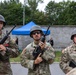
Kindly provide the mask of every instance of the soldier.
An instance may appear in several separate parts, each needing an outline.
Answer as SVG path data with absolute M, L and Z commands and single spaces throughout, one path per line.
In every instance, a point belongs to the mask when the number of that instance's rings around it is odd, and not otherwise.
M 18 48 L 16 44 L 14 44 L 16 43 L 11 40 L 13 39 L 10 39 L 6 40 L 4 44 L 0 44 L 0 75 L 12 75 L 11 65 L 10 64 L 9 58 L 12 57 L 17 57 L 19 54 Z M 4 17 L 1 15 L 0 16 L 0 40 L 3 38 L 5 34 L 1 31 L 3 31 L 3 28 L 6 24 Z M 8 42 L 8 46 L 7 44 Z
M 31 37 L 35 40 L 33 42 L 26 46 L 28 47 L 24 48 L 23 52 L 22 50 L 21 59 L 21 65 L 25 67 L 26 68 L 28 68 L 28 75 L 51 75 L 50 71 L 49 64 L 52 64 L 54 61 L 55 55 L 54 50 L 50 44 L 46 42 L 44 42 L 44 43 L 40 41 L 41 38 L 43 34 L 43 32 L 40 26 L 33 26 L 30 30 L 30 37 Z M 33 53 L 36 49 L 39 45 L 41 49 L 39 50 L 44 51 L 42 55 L 40 54 L 42 53 L 38 54 L 38 55 L 36 59 L 34 59 L 34 57 Z
M 75 69 L 76 65 L 76 29 L 72 32 L 71 39 L 73 42 L 73 44 L 72 45 L 68 47 L 63 50 L 62 49 L 62 54 L 60 63 L 60 67 L 66 75 L 76 75 L 76 67 Z
M 51 45 L 53 48 L 54 43 L 53 38 L 52 40 L 52 36 L 48 41 Z

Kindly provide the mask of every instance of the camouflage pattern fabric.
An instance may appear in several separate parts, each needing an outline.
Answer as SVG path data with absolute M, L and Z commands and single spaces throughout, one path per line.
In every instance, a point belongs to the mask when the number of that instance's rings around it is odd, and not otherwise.
M 7 47 L 7 50 L 5 51 L 0 51 L 0 75 L 12 75 L 11 67 L 9 59 L 11 57 L 17 57 L 19 54 L 18 47 L 15 43 L 14 40 L 13 42 L 11 38 L 10 40 L 10 36 L 5 42 L 5 43 L 3 44 Z M 4 34 L 3 34 L 1 35 L 0 36 L 0 40 L 3 38 Z M 5 44 L 7 44 L 9 45 L 5 45 Z
M 76 75 L 76 68 L 73 69 L 69 72 L 65 75 Z
M 34 69 L 34 59 L 33 61 L 34 57 L 33 54 L 32 54 L 34 50 L 37 46 L 34 42 L 33 42 L 29 44 L 23 51 L 21 55 L 21 65 L 25 67 L 26 68 L 28 68 L 28 75 L 51 75 L 50 71 L 49 64 L 52 64 L 54 61 L 55 55 L 54 50 L 49 43 L 46 43 L 46 49 L 42 56 L 42 57 L 44 60 L 37 66 L 35 70 Z
M 68 47 L 63 50 L 62 49 L 62 54 L 60 64 L 60 68 L 62 69 L 65 74 L 66 74 L 74 68 L 69 65 L 70 63 L 70 61 L 74 60 L 72 61 L 76 62 L 76 44 L 74 44 Z

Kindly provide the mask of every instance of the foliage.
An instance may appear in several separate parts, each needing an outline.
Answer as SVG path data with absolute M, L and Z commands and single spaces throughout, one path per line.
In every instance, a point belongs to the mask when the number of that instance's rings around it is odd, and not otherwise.
M 72 1 L 66 1 L 66 2 L 64 1 L 57 3 L 54 1 L 50 1 L 47 5 L 45 9 L 45 12 L 41 11 L 38 10 L 37 7 L 39 3 L 43 3 L 44 0 L 27 0 L 27 2 L 25 6 L 25 8 L 23 4 L 18 1 L 20 0 L 10 0 L 8 1 L 4 0 L 4 2 L 0 2 L 0 14 L 2 14 L 5 18 L 8 25 L 14 25 L 14 24 L 18 25 L 22 25 L 23 23 L 23 15 L 24 17 L 23 13 L 23 9 L 25 9 L 25 23 L 28 23 L 30 21 L 34 21 L 36 24 L 41 25 L 50 25 L 48 24 L 52 25 L 50 24 L 57 25 L 76 25 L 76 2 Z
M 31 12 L 30 14 L 31 16 L 30 17 L 31 19 L 29 20 L 35 21 L 37 19 L 38 20 L 38 18 L 36 18 L 36 16 L 39 17 L 40 16 L 36 14 L 38 13 L 39 14 L 41 14 L 41 12 L 39 13 L 39 11 L 37 9 L 38 3 L 42 3 L 44 1 L 40 0 L 28 0 L 28 4 Z
M 51 24 L 56 24 L 56 21 L 58 17 L 59 13 L 58 13 L 60 9 L 59 7 L 60 7 L 58 4 L 53 1 L 50 1 L 46 7 L 45 11 L 46 9 L 46 14 L 48 18 L 48 23 Z
M 5 2 L 0 4 L 0 10 L 1 8 L 0 12 L 3 16 L 4 14 L 7 24 L 11 25 L 16 24 L 20 24 L 22 21 L 21 17 L 22 19 L 22 7 L 21 3 L 18 3 L 18 5 L 15 1 L 11 2 L 13 1 L 9 2 L 3 1 Z
M 19 56 L 15 58 L 10 58 L 10 61 L 13 62 L 20 62 L 20 56 Z
M 55 53 L 56 57 L 55 58 L 55 62 L 60 62 L 61 52 L 62 51 L 56 51 Z
M 69 1 L 65 2 L 65 1 L 57 3 L 53 1 L 50 1 L 46 7 L 45 12 L 46 10 L 46 15 L 48 15 L 48 20 L 50 24 L 59 25 L 75 25 L 76 24 L 75 19 L 76 21 L 76 17 L 74 16 L 76 16 L 75 12 L 76 14 L 76 9 L 75 11 L 76 7 L 76 2 L 72 1 L 72 2 Z

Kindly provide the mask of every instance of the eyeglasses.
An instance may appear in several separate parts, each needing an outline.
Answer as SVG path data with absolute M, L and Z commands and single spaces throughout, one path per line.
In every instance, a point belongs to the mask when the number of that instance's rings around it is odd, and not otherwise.
M 32 33 L 33 35 L 42 33 L 39 31 L 34 32 Z

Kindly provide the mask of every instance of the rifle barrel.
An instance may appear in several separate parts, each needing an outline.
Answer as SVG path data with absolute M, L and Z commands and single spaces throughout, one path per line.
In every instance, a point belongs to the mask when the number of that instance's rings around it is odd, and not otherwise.
M 47 29 L 47 30 L 44 36 L 46 36 L 48 31 L 50 27 L 50 25 Z

